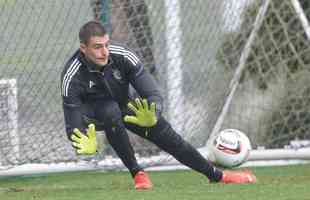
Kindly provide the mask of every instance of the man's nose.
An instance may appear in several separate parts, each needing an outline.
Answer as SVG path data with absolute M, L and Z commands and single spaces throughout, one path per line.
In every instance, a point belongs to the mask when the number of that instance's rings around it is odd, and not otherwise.
M 109 49 L 105 47 L 104 48 L 103 46 L 101 53 L 102 51 L 102 54 L 106 55 L 107 53 L 108 55 Z

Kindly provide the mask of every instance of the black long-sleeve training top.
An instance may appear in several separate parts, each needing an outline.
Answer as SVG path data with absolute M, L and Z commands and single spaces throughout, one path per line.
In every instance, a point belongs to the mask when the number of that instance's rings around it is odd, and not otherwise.
M 143 66 L 136 54 L 127 48 L 119 45 L 114 45 L 110 44 L 109 49 L 110 54 L 109 57 L 108 64 L 99 71 L 97 66 L 93 63 L 89 62 L 78 49 L 66 64 L 61 75 L 61 93 L 63 101 L 63 106 L 66 128 L 67 133 L 70 135 L 75 127 L 81 130 L 86 130 L 83 124 L 82 107 L 83 104 L 90 104 L 99 100 L 113 100 L 117 102 L 121 109 L 126 107 L 129 100 L 129 85 L 131 84 L 141 98 L 146 98 L 149 103 L 152 102 L 156 103 L 156 111 L 157 115 L 160 115 L 162 108 L 162 98 L 154 78 L 152 76 Z

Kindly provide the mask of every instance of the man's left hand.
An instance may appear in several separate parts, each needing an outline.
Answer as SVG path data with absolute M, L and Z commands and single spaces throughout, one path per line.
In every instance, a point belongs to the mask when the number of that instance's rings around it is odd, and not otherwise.
M 149 107 L 148 103 L 146 99 L 143 99 L 142 101 L 139 99 L 135 99 L 135 104 L 137 105 L 133 105 L 130 101 L 130 103 L 128 103 L 129 110 L 130 108 L 135 114 L 135 116 L 131 116 L 127 115 L 124 117 L 124 121 L 130 123 L 143 127 L 152 127 L 157 124 L 157 119 L 155 109 L 155 103 L 151 103 Z

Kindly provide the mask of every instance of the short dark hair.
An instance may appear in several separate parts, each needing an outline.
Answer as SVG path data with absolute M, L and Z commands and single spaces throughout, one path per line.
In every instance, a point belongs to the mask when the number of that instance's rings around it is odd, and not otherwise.
M 79 32 L 79 37 L 80 43 L 87 44 L 90 38 L 94 36 L 103 36 L 107 34 L 107 32 L 104 26 L 98 21 L 90 21 L 88 22 L 82 26 Z

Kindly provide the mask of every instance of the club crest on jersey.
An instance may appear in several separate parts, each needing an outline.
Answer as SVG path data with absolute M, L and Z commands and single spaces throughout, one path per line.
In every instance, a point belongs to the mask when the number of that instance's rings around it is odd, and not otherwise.
M 89 83 L 89 88 L 91 88 L 96 84 L 94 82 L 90 80 Z
M 121 72 L 119 70 L 115 69 L 114 69 L 112 73 L 114 78 L 118 80 L 121 80 L 122 79 Z

